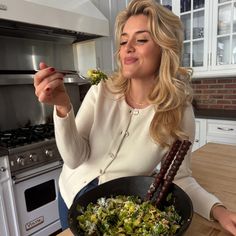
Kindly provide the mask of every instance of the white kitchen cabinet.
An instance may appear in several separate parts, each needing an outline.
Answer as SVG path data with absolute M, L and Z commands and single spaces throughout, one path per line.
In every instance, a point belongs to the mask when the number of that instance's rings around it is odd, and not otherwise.
M 226 144 L 236 145 L 236 121 L 232 120 L 207 119 L 200 118 L 196 118 L 195 121 L 196 128 L 195 139 L 192 151 L 194 151 L 209 142 L 217 143 Z
M 205 119 L 200 119 L 196 118 L 195 121 L 195 138 L 192 150 L 193 151 L 197 150 L 197 149 L 206 144 L 206 128 L 207 120 Z
M 176 14 L 178 14 L 180 11 L 180 5 L 178 1 L 174 0 L 158 0 L 157 2 L 161 3 L 161 4 L 169 9 Z
M 235 76 L 236 70 L 236 0 L 216 0 L 212 1 L 196 0 L 178 0 L 180 7 L 179 15 L 183 23 L 185 29 L 184 36 L 184 51 L 182 65 L 188 67 L 193 67 L 194 70 L 193 77 L 198 78 L 220 76 Z
M 114 26 L 116 17 L 118 13 L 126 7 L 129 2 L 128 0 L 118 0 L 120 1 L 114 0 L 92 0 L 92 1 L 96 7 L 100 10 L 109 21 L 109 24 L 110 36 L 106 37 L 102 37 L 95 40 L 96 46 L 96 59 L 97 67 L 104 71 L 104 72 L 108 74 L 112 73 L 115 69 L 116 68 L 116 64 L 115 53 L 116 49 L 114 37 Z
M 14 204 L 13 191 L 12 184 L 10 176 L 10 169 L 7 156 L 3 156 L 5 157 L 0 157 L 0 235 L 8 236 L 19 235 L 20 235 L 19 232 L 17 220 L 15 216 L 16 209 Z
M 236 121 L 222 120 L 208 119 L 207 122 L 207 134 L 206 141 L 209 142 L 219 143 L 236 145 Z

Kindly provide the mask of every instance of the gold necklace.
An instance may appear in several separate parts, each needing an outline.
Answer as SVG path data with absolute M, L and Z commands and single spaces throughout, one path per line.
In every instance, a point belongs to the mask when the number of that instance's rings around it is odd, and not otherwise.
M 130 94 L 130 92 L 126 94 L 128 95 L 128 96 L 131 101 L 136 105 L 141 106 L 146 106 L 150 104 L 148 102 L 144 103 L 139 103 L 134 100 Z

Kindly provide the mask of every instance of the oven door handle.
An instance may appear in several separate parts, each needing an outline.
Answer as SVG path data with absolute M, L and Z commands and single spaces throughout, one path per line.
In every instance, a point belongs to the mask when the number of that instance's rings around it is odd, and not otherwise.
M 46 169 L 39 171 L 35 172 L 37 173 L 28 174 L 22 177 L 13 176 L 12 179 L 13 184 L 17 184 L 24 181 L 34 177 L 36 177 L 43 174 L 50 172 L 57 169 L 61 168 L 63 164 L 61 163 L 55 166 L 51 167 L 50 167 Z

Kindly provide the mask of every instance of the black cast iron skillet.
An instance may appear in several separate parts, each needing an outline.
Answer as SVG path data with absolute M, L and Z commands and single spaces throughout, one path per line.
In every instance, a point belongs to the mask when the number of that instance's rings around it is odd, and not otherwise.
M 69 210 L 68 218 L 69 224 L 70 229 L 75 236 L 83 236 L 84 234 L 80 232 L 76 219 L 79 214 L 76 209 L 78 204 L 85 207 L 91 202 L 96 203 L 97 199 L 101 197 L 107 197 L 119 195 L 133 195 L 138 196 L 142 199 L 144 199 L 146 195 L 150 185 L 154 181 L 154 177 L 144 176 L 132 176 L 130 177 L 125 177 L 116 179 L 105 183 L 98 186 L 82 195 L 81 197 L 74 201 L 72 205 Z M 189 226 L 191 222 L 193 214 L 193 210 L 192 203 L 190 199 L 186 193 L 179 187 L 172 182 L 169 192 L 172 192 L 174 197 L 174 201 L 173 203 L 177 211 L 182 217 L 182 225 L 175 235 L 176 236 L 183 235 Z

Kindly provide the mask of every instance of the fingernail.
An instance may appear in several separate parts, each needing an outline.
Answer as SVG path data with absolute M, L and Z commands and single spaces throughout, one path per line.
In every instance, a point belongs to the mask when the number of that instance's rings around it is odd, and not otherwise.
M 52 72 L 56 71 L 55 70 L 55 68 L 51 67 L 49 70 Z

